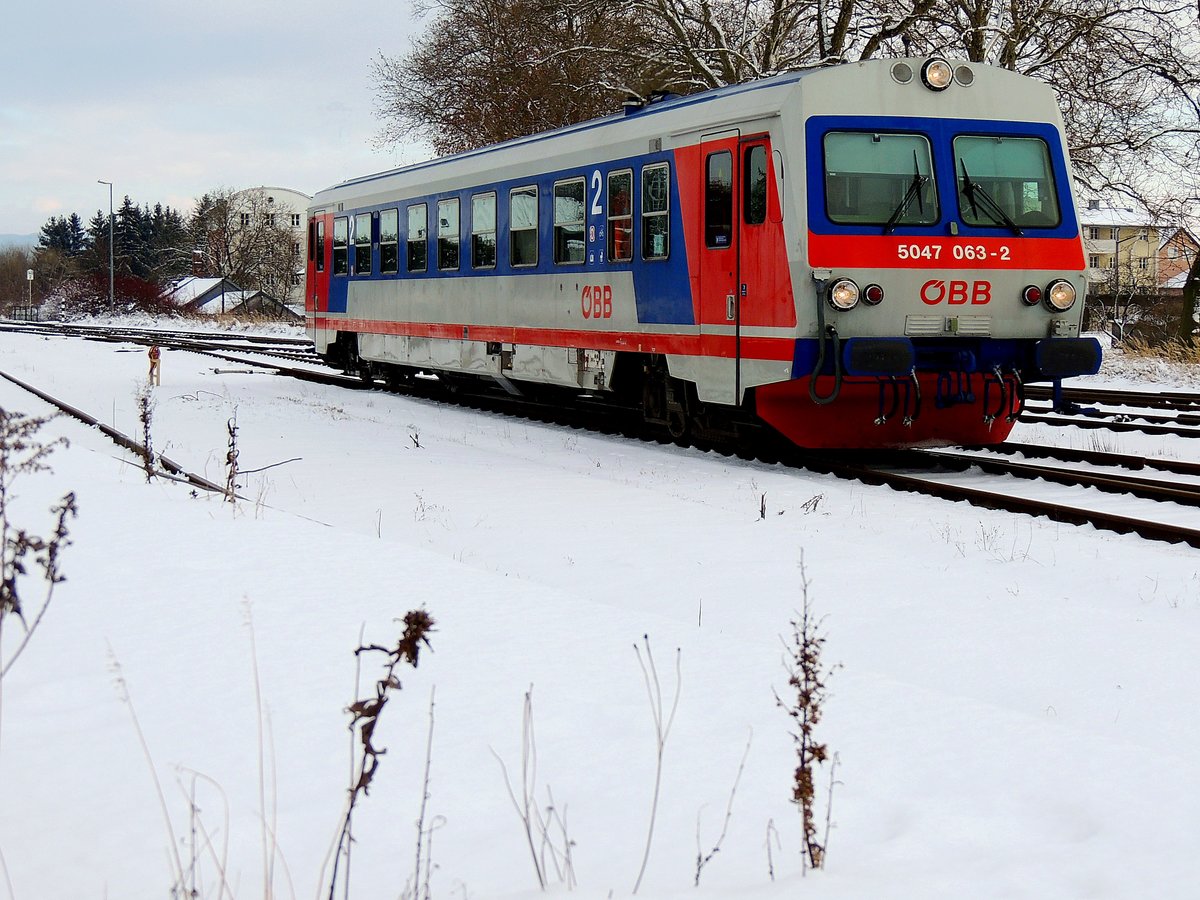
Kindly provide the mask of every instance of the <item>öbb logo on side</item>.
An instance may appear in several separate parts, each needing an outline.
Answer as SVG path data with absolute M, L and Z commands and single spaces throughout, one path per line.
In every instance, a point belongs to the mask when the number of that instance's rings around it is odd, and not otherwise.
M 969 302 L 973 305 L 984 305 L 991 301 L 991 285 L 989 281 L 975 281 L 970 283 L 958 280 L 946 281 L 934 279 L 925 282 L 921 289 L 920 295 L 923 302 L 928 305 L 936 305 L 944 301 L 951 305 L 963 305 Z
M 611 285 L 597 286 L 586 285 L 582 288 L 581 297 L 581 310 L 584 318 L 612 318 L 612 301 L 613 293 Z

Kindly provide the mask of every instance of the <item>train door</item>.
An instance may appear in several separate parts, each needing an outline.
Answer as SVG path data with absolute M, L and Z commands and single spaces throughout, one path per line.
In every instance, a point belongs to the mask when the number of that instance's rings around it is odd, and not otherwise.
M 740 403 L 742 382 L 741 364 L 744 353 L 743 324 L 749 321 L 759 324 L 764 312 L 759 306 L 770 301 L 769 283 L 775 279 L 768 263 L 776 256 L 772 251 L 776 227 L 770 227 L 768 214 L 769 146 L 766 136 L 745 138 L 736 133 L 714 139 L 702 139 L 702 235 L 699 243 L 701 256 L 701 327 L 707 355 L 720 359 L 721 401 Z
M 738 389 L 739 253 L 739 240 L 734 213 L 737 200 L 738 180 L 736 176 L 739 133 L 735 131 L 718 136 L 707 136 L 701 139 L 700 188 L 701 201 L 699 246 L 700 266 L 700 322 L 704 355 L 715 363 L 716 371 L 710 370 L 711 383 L 719 384 L 718 391 L 708 391 L 710 397 L 724 403 L 735 403 L 739 395 Z

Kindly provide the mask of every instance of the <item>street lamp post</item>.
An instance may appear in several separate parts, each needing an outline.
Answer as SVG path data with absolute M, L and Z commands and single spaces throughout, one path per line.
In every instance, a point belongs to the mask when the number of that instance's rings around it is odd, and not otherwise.
M 113 186 L 112 182 L 97 179 L 97 183 L 104 184 L 109 187 L 109 205 L 110 209 L 109 220 L 109 298 L 110 314 L 114 311 L 115 307 L 114 298 L 114 267 L 113 244 Z

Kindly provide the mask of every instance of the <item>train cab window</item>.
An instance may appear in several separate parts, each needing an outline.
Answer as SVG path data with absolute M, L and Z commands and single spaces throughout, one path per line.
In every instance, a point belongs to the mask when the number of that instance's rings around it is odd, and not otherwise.
M 407 272 L 424 272 L 427 267 L 427 204 L 421 203 L 407 207 Z
M 633 231 L 632 226 L 632 196 L 633 174 L 631 169 L 613 173 L 608 174 L 607 214 L 607 251 L 609 260 L 615 262 L 625 262 L 631 260 Z
M 512 267 L 535 266 L 538 260 L 538 195 L 536 185 L 510 191 L 510 260 Z
M 354 260 L 354 271 L 356 275 L 370 275 L 372 271 L 372 215 L 368 213 L 356 215 L 354 221 L 354 243 L 355 247 Z
M 336 276 L 349 274 L 349 251 L 348 247 L 349 227 L 349 217 L 338 217 L 334 219 L 332 265 L 332 274 Z
M 380 233 L 379 237 L 380 251 L 380 274 L 396 274 L 398 270 L 398 209 L 388 209 L 380 212 Z
M 966 224 L 984 227 L 1053 228 L 1062 221 L 1047 144 L 1041 138 L 985 135 L 961 135 L 954 138 L 953 143 L 960 215 Z
M 766 146 L 761 143 L 745 148 L 743 163 L 743 191 L 742 195 L 743 221 L 747 224 L 761 224 L 765 222 L 767 214 L 767 159 Z
M 705 238 L 707 247 L 719 249 L 731 246 L 733 213 L 732 168 L 732 155 L 728 150 L 708 155 L 706 164 L 705 217 Z
M 870 224 L 888 227 L 935 224 L 940 218 L 928 139 L 922 135 L 912 134 L 856 132 L 829 132 L 824 138 L 826 212 L 831 222 L 857 225 Z
M 670 189 L 669 165 L 664 163 L 644 167 L 642 171 L 641 198 L 642 258 L 646 260 L 656 260 L 667 259 L 669 252 L 669 203 Z
M 496 193 L 479 194 L 472 197 L 471 240 L 471 263 L 473 268 L 494 268 L 496 264 Z
M 460 260 L 460 202 L 458 198 L 437 201 L 438 229 L 437 245 L 438 259 L 438 269 L 443 270 L 458 270 Z
M 583 264 L 585 257 L 585 180 L 580 178 L 555 183 L 553 188 L 554 206 L 554 224 L 553 228 L 554 262 L 558 264 Z

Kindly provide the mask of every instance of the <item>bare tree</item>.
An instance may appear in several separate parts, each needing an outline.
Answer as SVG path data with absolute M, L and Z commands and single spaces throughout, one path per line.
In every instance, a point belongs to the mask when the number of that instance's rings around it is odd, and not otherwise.
M 562 0 L 432 0 L 428 11 L 433 16 L 428 30 L 403 57 L 378 56 L 372 66 L 378 111 L 384 124 L 377 140 L 384 145 L 424 136 L 441 155 L 577 122 L 618 109 L 620 98 L 605 87 L 616 81 L 627 82 L 629 65 L 606 49 L 614 38 L 611 12 L 578 8 Z
M 377 142 L 388 146 L 424 136 L 439 154 L 457 152 L 614 112 L 627 97 L 644 98 L 663 92 L 686 94 L 783 72 L 872 56 L 891 46 L 902 47 L 901 37 L 929 14 L 936 0 L 906 0 L 898 5 L 878 0 L 554 0 L 432 0 L 426 9 L 431 23 L 405 56 L 378 55 L 371 69 L 382 126 Z
M 0 251 L 0 309 L 7 316 L 14 308 L 25 305 L 28 301 L 28 291 L 29 287 L 26 277 L 27 270 L 33 267 L 34 254 L 28 250 L 20 247 L 11 247 Z
M 291 214 L 304 212 L 276 202 L 260 187 L 235 192 L 228 188 L 217 188 L 200 198 L 191 221 L 192 238 L 195 248 L 195 268 L 203 275 L 227 278 L 244 290 L 259 290 L 282 302 L 288 302 L 297 291 L 293 284 L 293 276 L 302 266 L 295 233 L 289 225 Z
M 937 53 L 1007 68 L 1048 81 L 1059 93 L 1077 167 L 1089 189 L 1145 195 L 1143 180 L 1147 172 L 1171 180 L 1183 160 L 1193 155 L 1200 126 L 1200 9 L 1194 0 L 944 0 L 906 0 L 898 5 L 876 0 L 430 0 L 430 27 L 405 57 L 378 56 L 373 71 L 385 145 L 426 133 L 438 154 L 457 151 L 611 112 L 627 94 L 644 97 L 657 90 L 688 93 L 782 72 L 866 58 Z
M 1161 184 L 1173 178 L 1183 160 L 1192 156 L 1200 130 L 1200 57 L 1200 6 L 1190 0 L 988 0 L 939 0 L 930 16 L 907 33 L 914 52 L 934 52 L 1009 69 L 1047 81 L 1057 92 L 1067 127 L 1070 148 L 1077 175 L 1095 192 L 1117 191 L 1136 201 L 1153 194 L 1144 183 L 1149 175 Z

